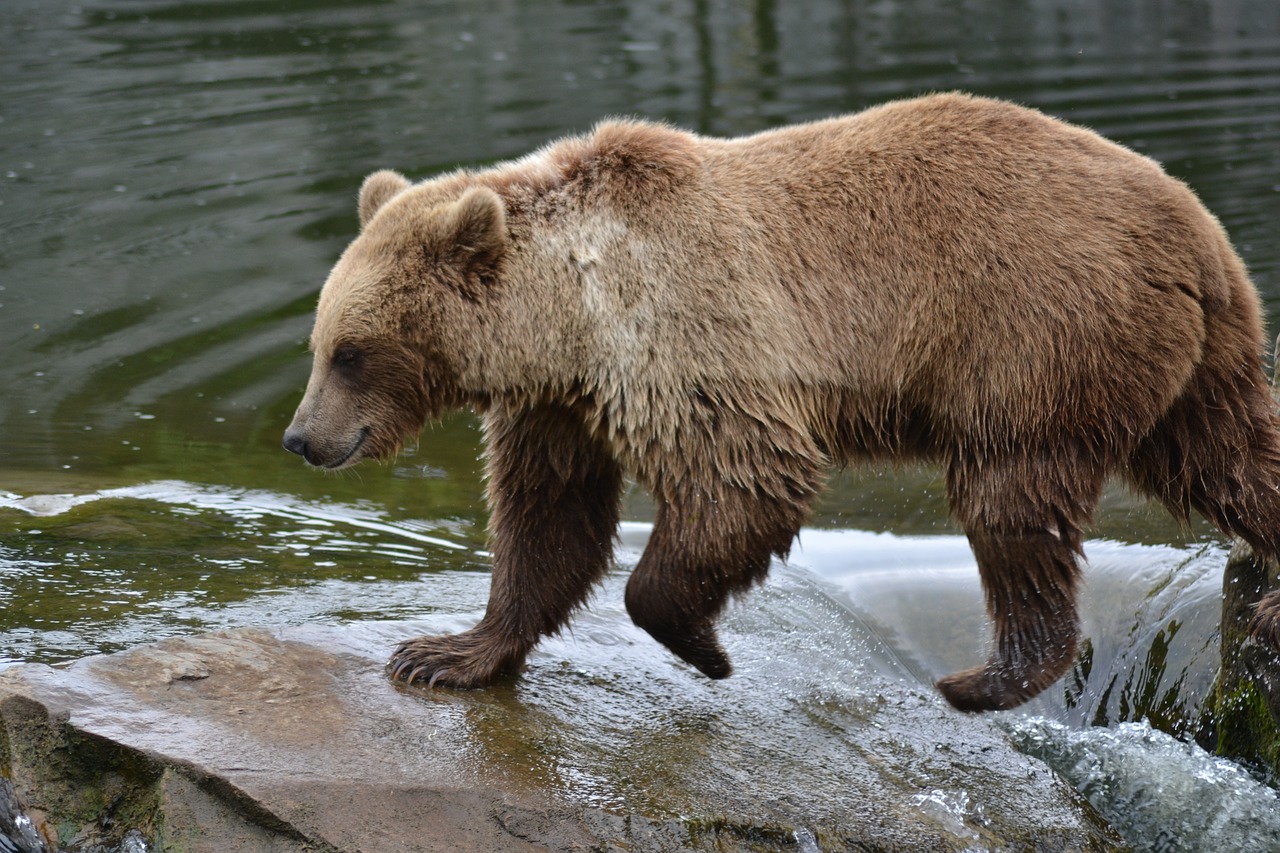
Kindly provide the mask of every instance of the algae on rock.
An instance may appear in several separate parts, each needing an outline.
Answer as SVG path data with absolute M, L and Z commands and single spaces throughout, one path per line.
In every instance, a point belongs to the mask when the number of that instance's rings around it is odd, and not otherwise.
M 1236 542 L 1224 571 L 1221 631 L 1221 666 L 1211 694 L 1205 706 L 1199 740 L 1206 749 L 1264 771 L 1273 785 L 1280 780 L 1280 652 L 1250 640 L 1248 626 L 1257 602 L 1269 591 L 1280 589 L 1280 566 L 1258 557 L 1248 543 Z

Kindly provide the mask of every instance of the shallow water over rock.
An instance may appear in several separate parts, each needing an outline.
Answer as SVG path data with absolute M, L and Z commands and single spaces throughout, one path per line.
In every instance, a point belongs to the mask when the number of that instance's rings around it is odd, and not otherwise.
M 678 662 L 627 619 L 621 589 L 647 538 L 648 524 L 628 522 L 620 531 L 617 568 L 565 636 L 541 644 L 522 677 L 475 694 L 403 689 L 399 694 L 430 705 L 439 745 L 470 772 L 483 770 L 606 812 L 635 811 L 649 816 L 714 814 L 817 831 L 865 813 L 868 796 L 883 802 L 884 768 L 892 766 L 897 808 L 977 844 L 998 811 L 1019 809 L 972 780 L 992 737 L 987 720 L 950 713 L 929 686 L 939 675 L 981 660 L 987 636 L 975 566 L 964 538 L 805 529 L 787 564 L 776 564 L 766 585 L 729 609 L 722 634 L 737 671 L 727 682 L 709 682 Z M 1169 828 L 1178 845 L 1149 846 L 1152 818 L 1177 808 L 1169 797 L 1219 763 L 1184 743 L 1184 761 L 1170 765 L 1170 746 L 1153 735 L 1124 742 L 1124 779 L 1100 784 L 1116 759 L 1109 729 L 1079 732 L 1080 725 L 1163 716 L 1174 728 L 1195 717 L 1217 667 L 1216 611 L 1226 550 L 1217 546 L 1146 546 L 1091 540 L 1083 616 L 1089 651 L 1075 673 L 1022 711 L 1001 715 L 1020 747 L 1049 762 L 1083 791 L 1137 850 L 1198 850 L 1236 825 L 1247 840 L 1268 822 L 1215 824 L 1214 817 L 1242 802 L 1277 806 L 1274 791 L 1241 773 L 1232 784 L 1201 790 L 1202 811 Z M 247 567 L 273 553 L 324 564 L 377 554 L 405 569 L 403 577 L 335 577 L 292 586 L 260 577 L 231 601 L 202 603 L 181 595 L 110 616 L 120 646 L 207 629 L 292 624 L 282 635 L 357 658 L 369 695 L 388 698 L 379 663 L 409 633 L 463 630 L 480 618 L 489 587 L 484 555 L 462 530 L 418 522 L 406 524 L 371 506 L 305 503 L 265 491 L 213 489 L 172 481 L 85 495 L 4 496 L 0 501 L 60 539 L 59 529 L 122 512 L 219 516 L 237 532 Z M 60 631 L 69 647 L 99 637 L 104 626 L 90 618 Z M 205 670 L 176 671 L 169 662 L 164 684 L 205 679 Z M 1096 798 L 1095 794 L 1123 784 L 1124 796 Z M 1082 777 L 1072 769 L 1090 762 L 1095 769 Z M 166 727 L 202 725 L 173 718 Z

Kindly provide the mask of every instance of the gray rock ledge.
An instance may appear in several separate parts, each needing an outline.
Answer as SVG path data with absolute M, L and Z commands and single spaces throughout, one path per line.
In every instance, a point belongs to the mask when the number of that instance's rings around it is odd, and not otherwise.
M 796 674 L 788 657 L 788 637 L 821 635 L 823 626 L 786 626 L 787 606 L 759 611 L 747 633 L 725 632 L 740 667 L 733 679 L 713 683 L 670 661 L 618 614 L 583 613 L 572 637 L 549 641 L 534 657 L 525 676 L 476 692 L 429 691 L 393 685 L 381 665 L 395 641 L 425 631 L 455 630 L 469 621 L 302 626 L 277 630 L 238 629 L 164 641 L 55 668 L 31 664 L 0 671 L 0 766 L 24 812 L 57 850 L 137 849 L 140 832 L 150 850 L 280 853 L 296 851 L 679 851 L 683 850 L 1098 851 L 1125 848 L 1083 800 L 1044 765 L 1015 751 L 989 718 L 956 714 L 923 689 L 840 664 L 846 650 L 834 649 L 832 672 Z

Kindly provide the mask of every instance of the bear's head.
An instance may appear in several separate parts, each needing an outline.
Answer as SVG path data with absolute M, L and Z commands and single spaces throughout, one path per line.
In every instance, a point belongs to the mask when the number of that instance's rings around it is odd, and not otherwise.
M 305 394 L 283 439 L 285 448 L 304 457 L 309 464 L 328 469 L 347 467 L 367 457 L 388 458 L 430 418 L 448 409 L 480 401 L 464 381 L 474 349 L 467 345 L 460 330 L 470 326 L 469 316 L 497 274 L 508 242 L 504 204 L 491 188 L 436 182 L 414 186 L 394 172 L 380 171 L 366 178 L 359 195 L 360 234 L 339 259 L 321 291 L 310 342 L 314 362 Z

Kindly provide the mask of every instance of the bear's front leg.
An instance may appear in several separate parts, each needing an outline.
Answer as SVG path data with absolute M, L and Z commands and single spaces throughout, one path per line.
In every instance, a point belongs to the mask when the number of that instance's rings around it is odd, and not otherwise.
M 803 520 L 812 492 L 810 487 L 787 497 L 776 497 L 721 483 L 719 489 L 686 488 L 660 501 L 651 538 L 626 588 L 626 607 L 634 622 L 674 653 L 712 679 L 729 676 L 732 666 L 717 638 L 715 622 L 731 594 L 743 591 L 766 576 L 772 555 L 785 556 Z
M 545 405 L 512 411 L 496 406 L 485 416 L 490 534 L 493 563 L 490 598 L 484 617 L 476 627 L 456 635 L 418 637 L 402 643 L 387 664 L 394 679 L 468 688 L 486 685 L 501 673 L 517 670 L 539 638 L 558 631 L 608 569 L 618 518 L 622 472 L 606 448 L 589 434 L 581 420 L 564 406 Z

